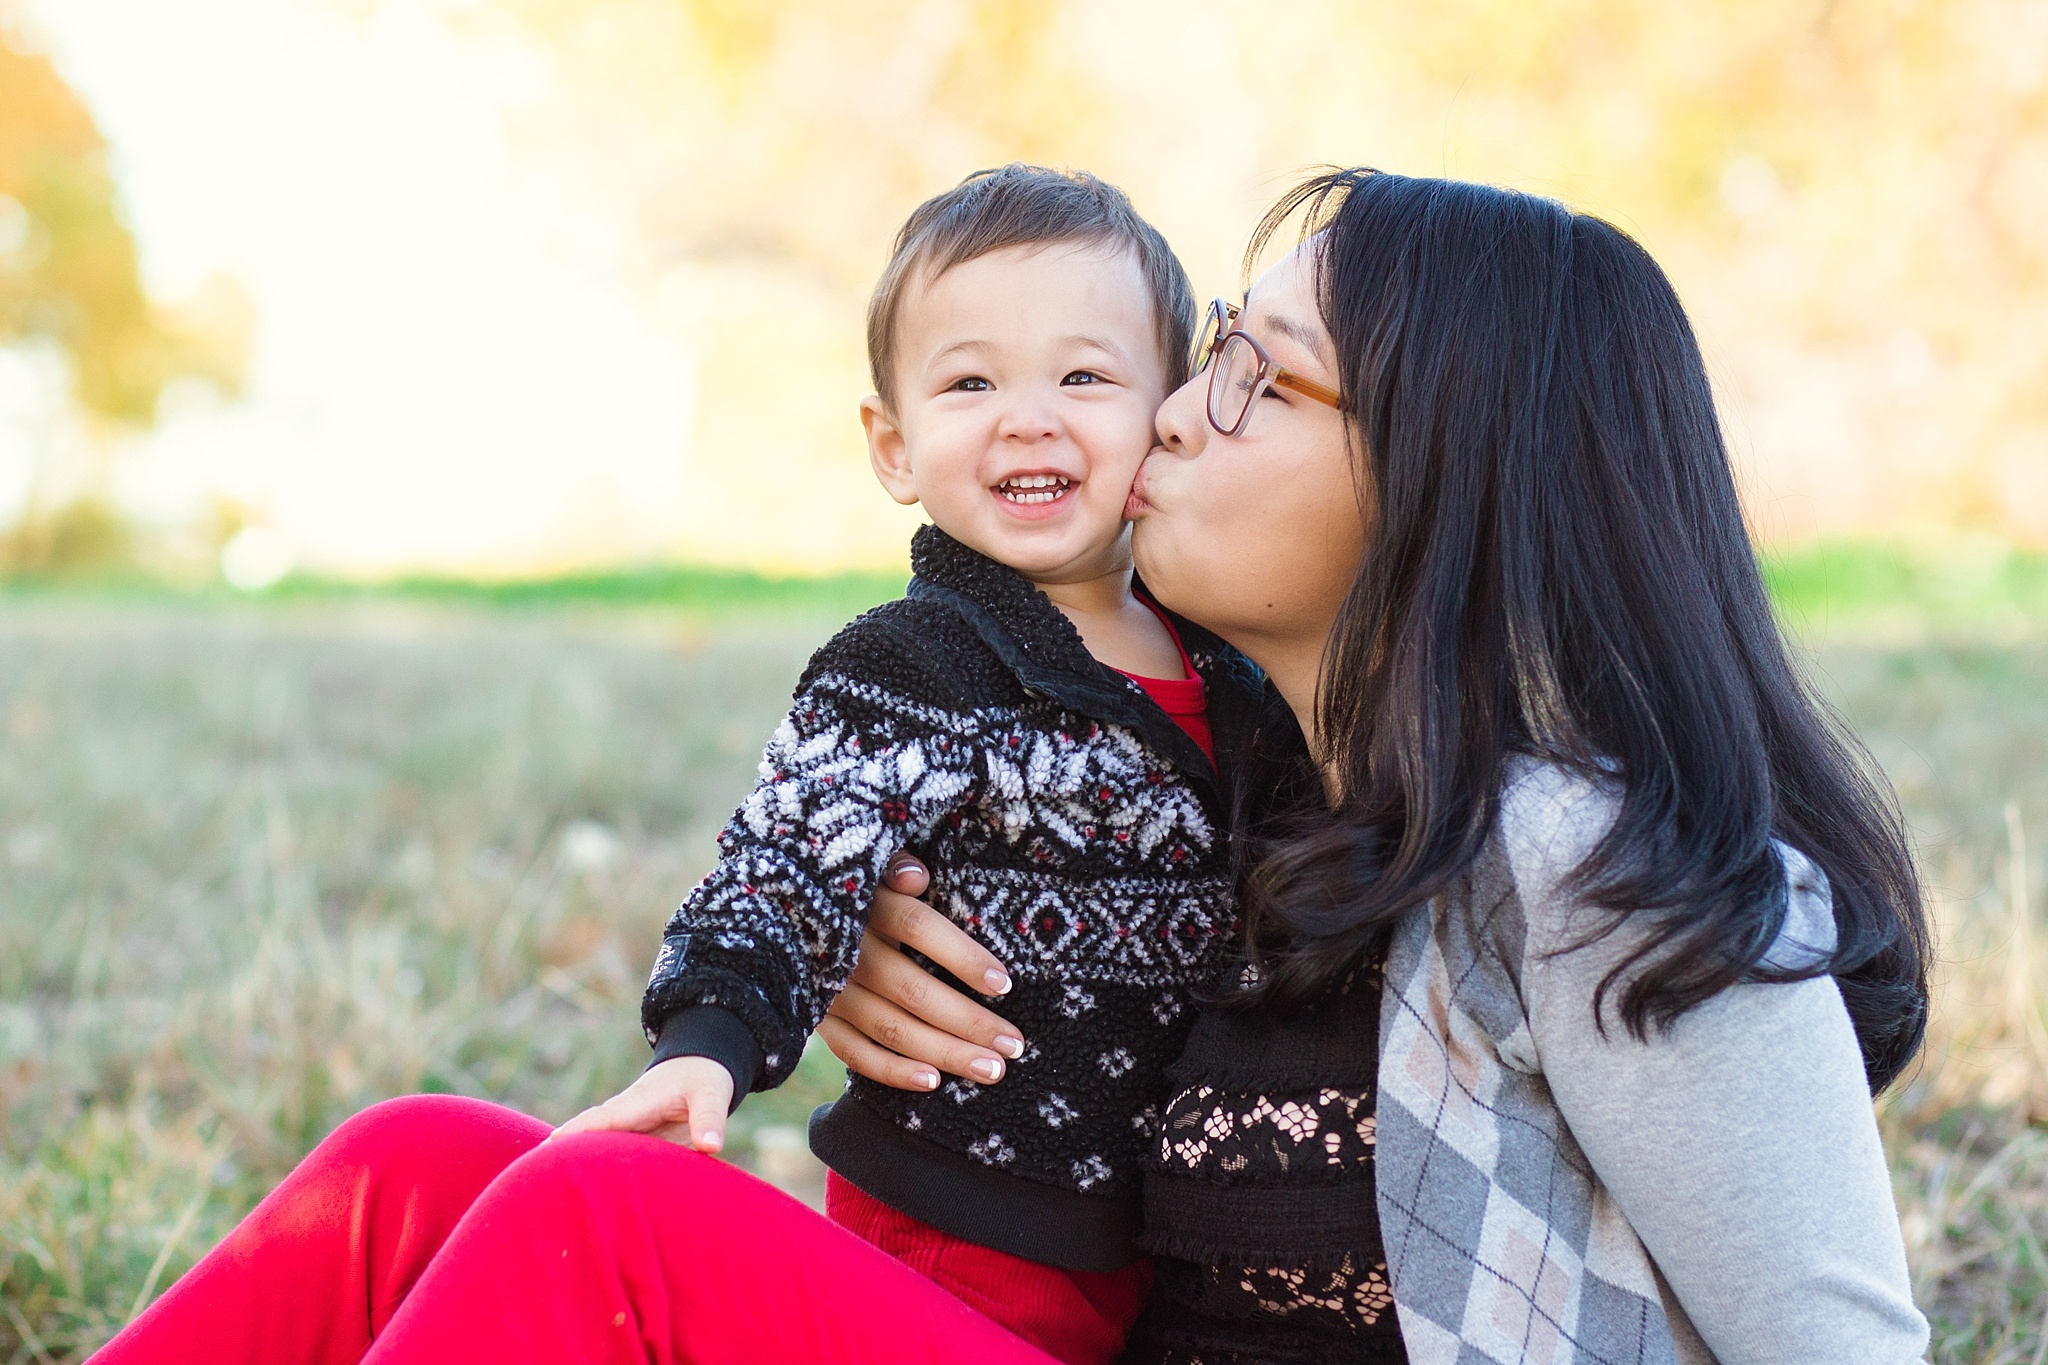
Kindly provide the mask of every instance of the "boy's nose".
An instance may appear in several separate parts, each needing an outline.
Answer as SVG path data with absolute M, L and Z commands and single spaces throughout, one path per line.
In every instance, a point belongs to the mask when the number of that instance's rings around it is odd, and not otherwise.
M 998 436 L 1005 441 L 1033 442 L 1058 438 L 1062 429 L 1060 423 L 1044 404 L 1028 401 L 1021 401 L 1007 406 L 999 422 Z

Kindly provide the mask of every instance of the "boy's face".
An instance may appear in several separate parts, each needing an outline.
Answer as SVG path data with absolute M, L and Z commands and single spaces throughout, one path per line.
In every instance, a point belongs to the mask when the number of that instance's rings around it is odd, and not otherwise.
M 885 488 L 901 503 L 922 503 L 935 524 L 957 539 L 1042 584 L 1096 578 L 1129 566 L 1129 540 L 1122 513 L 1135 474 L 1154 442 L 1153 418 L 1167 390 L 1150 296 L 1132 250 L 1095 243 L 1056 243 L 991 252 L 908 288 L 901 301 L 893 366 L 897 390 L 893 413 L 872 396 L 861 404 L 874 468 Z

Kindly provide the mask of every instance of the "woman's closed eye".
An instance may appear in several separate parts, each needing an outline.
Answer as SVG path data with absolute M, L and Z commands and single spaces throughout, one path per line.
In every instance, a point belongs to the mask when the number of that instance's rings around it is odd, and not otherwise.
M 1274 401 L 1284 405 L 1291 405 L 1293 399 L 1291 395 L 1284 391 L 1280 381 L 1266 383 L 1262 393 L 1257 395 L 1260 399 Z M 1247 391 L 1256 380 L 1256 376 L 1248 376 L 1238 381 L 1237 386 L 1240 392 Z
M 1232 386 L 1242 395 L 1250 392 L 1257 379 L 1256 374 L 1246 374 L 1235 379 Z M 1275 386 L 1269 384 L 1262 396 L 1268 398 L 1276 398 L 1280 397 Z

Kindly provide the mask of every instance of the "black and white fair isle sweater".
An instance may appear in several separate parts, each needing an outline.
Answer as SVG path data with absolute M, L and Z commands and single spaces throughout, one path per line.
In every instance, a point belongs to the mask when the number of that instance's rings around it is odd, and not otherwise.
M 643 1004 L 643 1023 L 657 1056 L 712 1055 L 734 1072 L 737 1093 L 780 1085 L 853 968 L 870 900 L 892 855 L 908 849 L 932 869 L 932 902 L 992 950 L 1014 977 L 1001 1006 L 1028 1042 L 997 1087 L 950 1079 L 934 1092 L 906 1093 L 853 1077 L 843 1098 L 813 1116 L 810 1143 L 822 1161 L 872 1196 L 947 1233 L 1041 1262 L 1086 1270 L 1116 1269 L 1135 1257 L 1140 1165 L 1166 1081 L 1192 1022 L 1191 991 L 1210 982 L 1234 946 L 1236 920 L 1223 804 L 1215 772 L 1199 748 L 1136 684 L 1096 661 L 1050 599 L 1016 573 L 928 526 L 912 540 L 913 578 L 905 597 L 862 615 L 814 655 L 760 766 L 761 781 L 720 835 L 720 861 L 669 921 Z M 1220 765 L 1259 707 L 1261 680 L 1251 663 L 1196 626 L 1175 622 L 1206 689 Z

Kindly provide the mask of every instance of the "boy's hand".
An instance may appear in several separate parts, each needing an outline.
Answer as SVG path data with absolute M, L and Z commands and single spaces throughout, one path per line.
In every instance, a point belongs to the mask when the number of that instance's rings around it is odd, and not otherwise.
M 551 1138 L 592 1131 L 616 1131 L 645 1133 L 713 1154 L 722 1148 L 724 1130 L 733 1095 L 733 1078 L 723 1066 L 708 1057 L 675 1057 L 644 1071 L 626 1090 L 598 1105 L 587 1109 L 556 1129 Z

